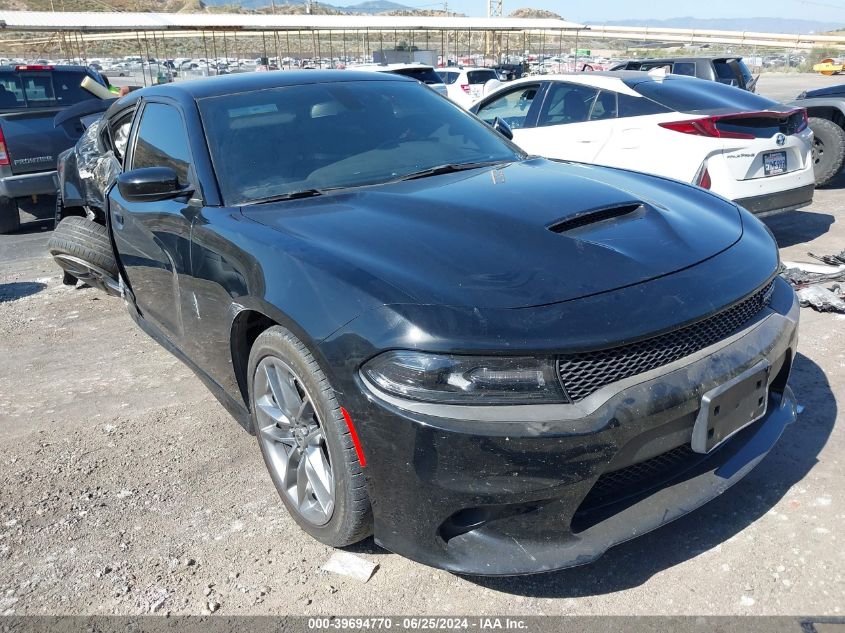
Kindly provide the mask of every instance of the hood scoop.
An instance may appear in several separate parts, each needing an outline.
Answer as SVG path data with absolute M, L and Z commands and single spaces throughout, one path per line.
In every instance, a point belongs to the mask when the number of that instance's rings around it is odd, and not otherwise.
M 643 209 L 644 204 L 637 202 L 631 202 L 610 207 L 595 209 L 579 213 L 548 226 L 549 230 L 555 233 L 563 233 L 596 223 L 632 214 Z

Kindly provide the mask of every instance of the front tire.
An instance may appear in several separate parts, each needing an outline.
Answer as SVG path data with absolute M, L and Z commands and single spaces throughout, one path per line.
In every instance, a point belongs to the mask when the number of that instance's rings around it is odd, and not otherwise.
M 845 131 L 837 124 L 829 120 L 816 117 L 809 117 L 809 125 L 814 134 L 814 140 L 813 155 L 816 186 L 822 186 L 827 184 L 837 176 L 841 170 L 845 161 Z
M 275 325 L 259 335 L 252 348 L 248 363 L 249 399 L 253 425 L 264 460 L 276 488 L 290 514 L 303 530 L 327 546 L 342 547 L 359 541 L 372 534 L 372 514 L 361 465 L 332 387 L 317 361 L 304 344 L 288 330 Z

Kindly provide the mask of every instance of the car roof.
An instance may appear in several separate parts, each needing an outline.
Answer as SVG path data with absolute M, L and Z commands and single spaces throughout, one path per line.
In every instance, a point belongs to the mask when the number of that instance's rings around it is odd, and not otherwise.
M 596 88 L 612 90 L 638 97 L 643 96 L 633 90 L 632 87 L 645 82 L 664 81 L 703 81 L 690 76 L 668 74 L 659 78 L 646 71 L 594 71 L 592 72 L 575 72 L 524 77 L 502 84 L 502 89 L 511 86 L 548 81 L 566 81 L 591 86 Z
M 350 70 L 364 70 L 382 72 L 390 72 L 398 70 L 415 69 L 434 69 L 433 66 L 419 62 L 413 63 L 402 63 L 380 64 L 365 64 L 358 66 L 349 67 Z
M 253 72 L 234 74 L 153 86 L 137 91 L 142 97 L 167 96 L 177 99 L 199 99 L 230 94 L 297 85 L 361 81 L 407 81 L 411 82 L 416 81 L 396 74 L 349 70 L 287 70 L 283 71 Z
M 16 71 L 18 67 L 49 67 L 49 71 L 55 71 L 59 72 L 66 71 L 87 72 L 91 69 L 87 66 L 77 65 L 65 65 L 43 64 L 8 64 L 0 65 L 0 71 Z
M 676 62 L 714 61 L 715 60 L 742 60 L 742 55 L 710 55 L 708 56 L 695 56 L 677 57 L 655 58 L 632 59 L 626 60 L 629 62 L 640 62 L 644 63 L 661 62 L 671 63 Z

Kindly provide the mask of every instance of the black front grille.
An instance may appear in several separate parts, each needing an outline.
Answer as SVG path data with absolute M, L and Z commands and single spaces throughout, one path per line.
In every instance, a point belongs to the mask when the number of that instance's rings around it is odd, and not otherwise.
M 558 371 L 564 387 L 571 400 L 576 403 L 607 384 L 663 366 L 707 347 L 729 336 L 753 319 L 769 302 L 774 281 L 752 295 L 712 316 L 674 331 L 627 345 L 601 350 L 565 355 L 558 360 Z

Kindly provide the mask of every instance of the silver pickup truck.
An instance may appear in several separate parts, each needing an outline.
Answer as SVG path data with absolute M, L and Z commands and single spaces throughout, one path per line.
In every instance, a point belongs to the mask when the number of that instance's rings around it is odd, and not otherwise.
M 58 153 L 74 145 L 85 129 L 76 116 L 63 121 L 58 126 L 53 122 L 57 114 L 72 106 L 97 97 L 80 85 L 87 76 L 103 86 L 107 86 L 104 79 L 95 71 L 84 66 L 2 65 L 0 69 L 0 234 L 17 231 L 21 223 L 19 207 L 28 205 L 53 206 L 57 189 L 56 169 Z

